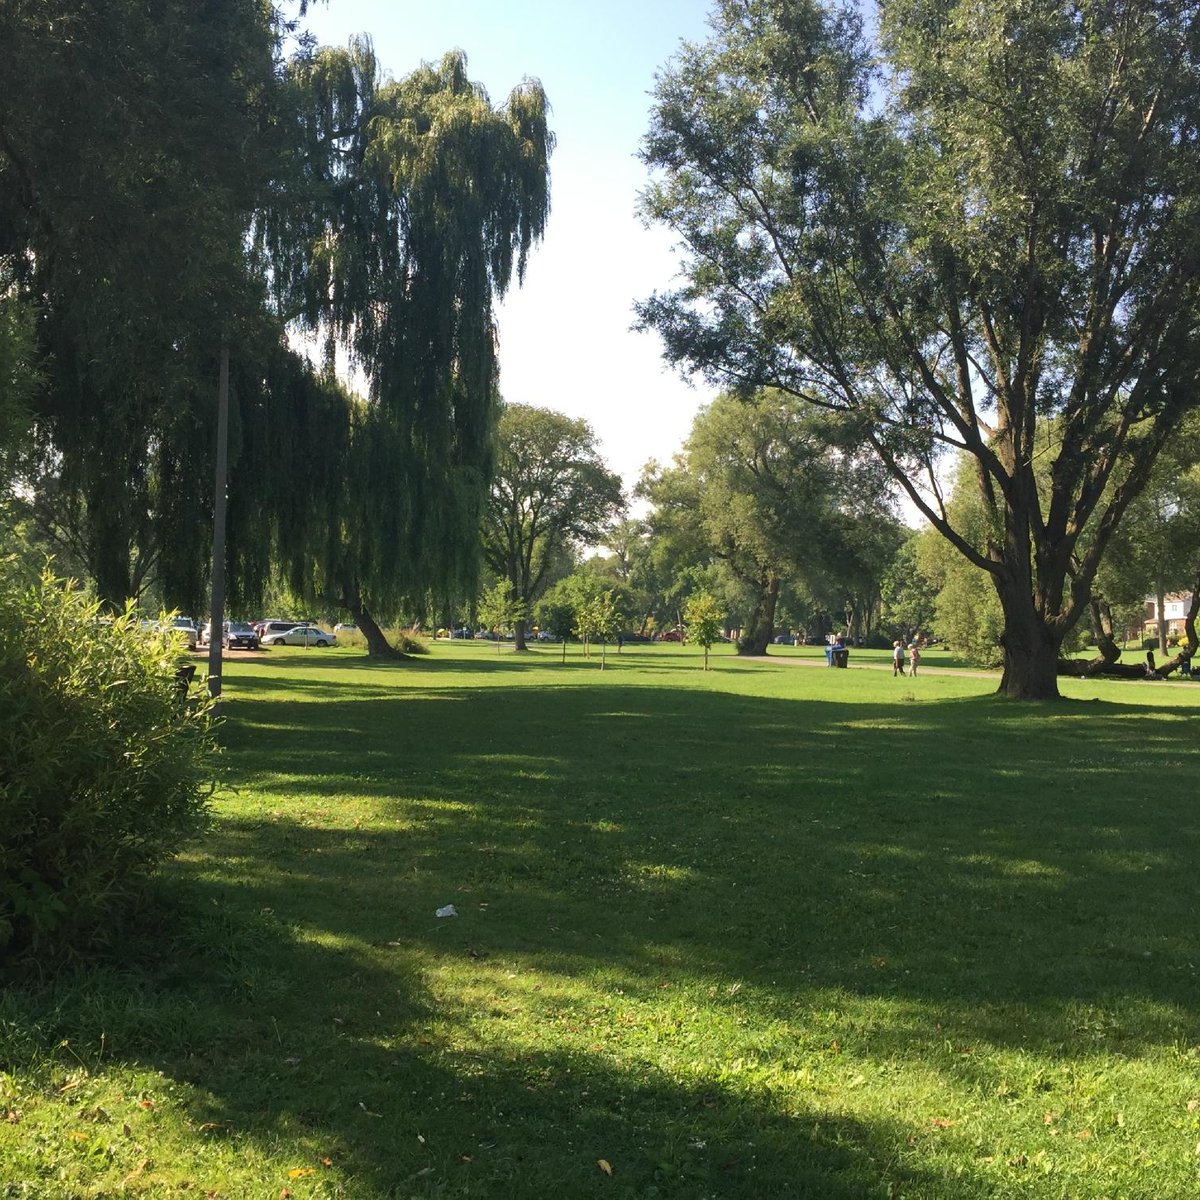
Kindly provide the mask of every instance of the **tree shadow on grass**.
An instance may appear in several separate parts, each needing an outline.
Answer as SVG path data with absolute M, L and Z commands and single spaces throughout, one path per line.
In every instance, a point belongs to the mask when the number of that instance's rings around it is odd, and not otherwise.
M 155 1094 L 131 1118 L 126 1133 L 154 1151 L 154 1115 L 175 1106 L 206 1150 L 187 1167 L 183 1187 L 231 1196 L 220 1165 L 205 1167 L 223 1151 L 241 1158 L 249 1148 L 275 1161 L 275 1177 L 240 1195 L 275 1197 L 290 1183 L 288 1170 L 319 1164 L 354 1196 L 542 1197 L 552 1195 L 682 1197 L 718 1195 L 818 1197 L 845 1200 L 905 1194 L 966 1200 L 985 1193 L 969 1171 L 948 1177 L 896 1162 L 896 1150 L 913 1132 L 898 1122 L 865 1121 L 729 1083 L 678 1078 L 649 1061 L 623 1062 L 603 1051 L 447 1041 L 447 1018 L 414 974 L 397 973 L 386 958 L 403 956 L 399 949 L 332 948 L 311 940 L 293 939 L 271 914 L 229 919 L 224 892 L 220 917 L 211 916 L 218 889 L 192 883 L 182 946 L 177 936 L 156 970 L 100 972 L 73 990 L 6 997 L 0 1015 L 23 1022 L 44 1048 L 102 1046 L 106 1060 L 153 1067 L 190 1090 Z M 96 1163 L 98 1186 L 108 1164 Z
M 662 687 L 393 687 L 380 697 L 323 685 L 303 700 L 265 681 L 225 735 L 240 807 L 175 874 L 202 929 L 138 985 L 100 979 L 101 1000 L 41 1023 L 44 1044 L 110 1031 L 110 1057 L 150 1063 L 199 1089 L 192 1120 L 205 1136 L 268 1147 L 284 1137 L 327 1157 L 368 1196 L 622 1195 L 867 1196 L 974 1197 L 990 1194 L 985 1178 L 945 1173 L 904 1151 L 921 1132 L 899 1118 L 853 1119 L 793 1088 L 761 1087 L 714 1063 L 688 1071 L 669 1064 L 696 1024 L 722 1020 L 760 1031 L 765 1053 L 823 1062 L 831 1050 L 922 1065 L 973 1088 L 995 1090 L 988 1046 L 1079 1060 L 1105 1052 L 1126 1056 L 1200 1038 L 1195 1008 L 1197 828 L 1192 710 L 1070 703 L 1043 710 L 987 699 L 902 706 L 774 700 Z M 607 996 L 649 1012 L 667 986 L 681 994 L 678 1022 L 657 1051 L 590 1043 L 588 1028 Z M 432 967 L 473 979 L 470 995 L 428 993 Z M 587 984 L 573 996 L 518 985 L 524 973 Z M 544 1050 L 525 1026 L 508 1041 L 502 1032 L 515 1005 L 546 1031 Z M 463 916 L 439 922 L 433 908 L 452 901 Z
M 715 975 L 752 981 L 785 1004 L 815 986 L 959 1005 L 976 1031 L 997 1042 L 1061 1042 L 1066 1009 L 1137 997 L 1148 1009 L 1128 1045 L 1198 1037 L 1193 1006 L 1200 949 L 1194 921 L 1199 836 L 1193 798 L 1200 753 L 1183 735 L 1193 711 L 1085 703 L 1032 711 L 993 698 L 898 707 L 769 700 L 678 689 L 609 685 L 604 688 L 400 690 L 387 700 L 255 703 L 229 741 L 235 776 L 269 814 L 260 825 L 228 820 L 211 847 L 212 860 L 275 862 L 269 843 L 278 834 L 296 853 L 287 867 L 254 885 L 301 916 L 316 894 L 368 871 L 392 879 L 388 902 L 428 909 L 467 890 L 527 911 L 539 906 L 579 937 L 564 952 L 636 964 L 650 945 L 678 945 Z M 407 823 L 388 834 L 348 830 L 338 824 L 337 803 L 352 795 Z M 515 935 L 519 920 L 499 936 L 495 950 L 551 949 Z M 353 933 L 360 914 L 351 907 L 345 927 L 330 916 L 332 932 Z M 298 794 L 309 813 L 305 827 L 288 808 Z M 602 952 L 590 940 L 598 920 L 607 933 Z M 258 753 L 262 731 L 270 732 L 270 754 Z M 1012 1008 L 1030 1008 L 1012 1025 Z

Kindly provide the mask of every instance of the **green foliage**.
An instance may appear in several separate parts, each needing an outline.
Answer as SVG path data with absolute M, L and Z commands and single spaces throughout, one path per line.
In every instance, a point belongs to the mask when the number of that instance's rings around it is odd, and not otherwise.
M 921 567 L 919 545 L 926 540 L 921 534 L 913 533 L 906 539 L 885 571 L 880 582 L 881 598 L 880 622 L 886 644 L 891 646 L 891 638 L 900 637 L 907 643 L 918 631 L 927 634 L 938 632 L 935 627 L 936 589 Z
M 176 675 L 180 645 L 170 636 L 144 633 L 132 608 L 111 620 L 101 618 L 99 605 L 74 586 L 46 576 L 32 578 L 9 560 L 0 563 L 0 829 L 0 954 L 18 957 L 35 952 L 40 962 L 57 955 L 77 955 L 114 940 L 116 921 L 141 892 L 151 872 L 205 825 L 215 753 L 206 703 L 196 692 L 184 699 Z
M 32 418 L 31 404 L 36 384 L 34 310 L 11 290 L 6 293 L 3 289 L 4 274 L 0 271 L 0 498 L 8 486 L 21 442 L 28 434 Z
M 388 644 L 403 655 L 428 655 L 430 651 L 427 641 L 412 629 L 397 627 L 389 627 L 382 630 Z M 342 630 L 337 633 L 338 646 L 366 649 L 368 641 L 360 630 Z
M 1096 577 L 1094 591 L 1133 624 L 1141 622 L 1145 597 L 1190 590 L 1200 576 L 1200 467 L 1196 460 L 1196 448 L 1200 438 L 1200 413 L 1194 413 L 1184 420 L 1161 454 L 1149 476 L 1145 489 L 1131 504 L 1117 532 L 1113 536 Z
M 850 445 L 835 446 L 827 418 L 818 407 L 777 390 L 765 389 L 745 398 L 724 394 L 697 415 L 685 449 L 670 469 L 645 474 L 639 490 L 655 506 L 648 522 L 678 548 L 694 548 L 679 561 L 676 589 L 680 599 L 696 587 L 708 590 L 696 574 L 697 566 L 717 560 L 745 590 L 744 622 L 750 629 L 740 646 L 751 653 L 761 653 L 774 632 L 776 605 L 785 581 L 822 599 L 830 608 L 863 611 L 873 609 L 881 575 L 900 538 L 884 472 Z
M 185 0 L 162 0 L 151 15 L 134 0 L 95 5 L 72 0 L 0 5 L 0 264 L 11 265 L 20 297 L 39 311 L 37 363 L 43 376 L 32 405 L 38 433 L 25 487 L 41 524 L 82 558 L 102 597 L 116 609 L 157 573 L 173 604 L 194 605 L 204 584 L 212 497 L 213 417 L 220 341 L 231 337 L 247 383 L 261 376 L 265 349 L 280 344 L 280 328 L 264 316 L 262 283 L 246 250 L 247 228 L 280 171 L 277 61 L 285 24 L 273 6 L 246 0 L 205 7 Z
M 884 5 L 870 25 L 855 4 L 802 0 L 720 0 L 708 40 L 687 45 L 660 76 L 644 157 L 657 174 L 644 199 L 646 215 L 671 227 L 683 249 L 683 282 L 639 306 L 642 322 L 662 335 L 669 360 L 742 392 L 776 386 L 827 410 L 844 437 L 869 447 L 940 534 L 993 581 L 1005 614 L 1005 691 L 1016 698 L 1054 696 L 1057 650 L 1084 610 L 1104 548 L 1183 414 L 1200 406 L 1195 381 L 1200 364 L 1200 158 L 1180 151 L 1200 138 L 1200 58 L 1195 5 L 1028 3 L 1023 0 L 902 0 Z M 978 545 L 941 509 L 940 461 L 965 451 L 992 534 Z
M 994 588 L 987 574 L 955 552 L 947 542 L 932 530 L 919 535 L 915 559 L 918 568 L 935 589 L 933 626 L 939 638 L 957 655 L 974 665 L 991 668 L 1001 663 L 1000 639 L 1004 629 L 1003 614 Z
M 488 630 L 503 634 L 509 632 L 518 620 L 523 620 L 527 611 L 523 601 L 513 598 L 511 588 L 507 580 L 501 579 L 488 591 L 481 598 L 478 605 L 478 616 L 481 623 Z
M 702 646 L 705 652 L 704 665 L 708 669 L 710 648 L 722 633 L 725 616 L 724 606 L 711 594 L 704 592 L 692 594 L 684 609 L 685 635 L 687 641 Z
M 591 606 L 592 610 L 591 623 L 595 636 L 606 642 L 615 639 L 626 623 L 626 616 L 613 590 L 607 590 L 596 597 Z
M 574 601 L 567 590 L 556 587 L 539 602 L 535 609 L 535 618 L 540 629 L 549 633 L 557 640 L 564 640 L 573 634 L 576 622 L 576 610 Z
M 620 478 L 604 465 L 589 424 L 556 412 L 524 405 L 506 405 L 501 412 L 496 438 L 496 463 L 483 522 L 483 548 L 487 565 L 508 582 L 512 594 L 529 606 L 536 602 L 556 575 L 569 570 L 583 546 L 600 541 L 624 506 Z
M 389 618 L 408 605 L 472 594 L 477 583 L 481 519 L 493 462 L 493 438 L 498 412 L 494 305 L 523 273 L 529 251 L 544 229 L 549 205 L 548 162 L 553 146 L 545 94 L 536 80 L 525 80 L 497 107 L 467 74 L 465 56 L 457 52 L 399 79 L 385 78 L 365 37 L 344 48 L 322 48 L 290 63 L 288 81 L 295 104 L 297 184 L 266 214 L 258 232 L 281 308 L 323 341 L 330 366 L 340 346 L 366 374 L 369 401 L 356 413 L 345 493 L 328 510 L 321 536 L 312 537 L 297 568 L 352 612 L 362 604 Z

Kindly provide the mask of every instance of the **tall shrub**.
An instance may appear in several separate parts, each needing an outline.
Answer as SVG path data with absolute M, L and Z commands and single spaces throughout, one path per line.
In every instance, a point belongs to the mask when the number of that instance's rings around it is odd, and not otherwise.
M 83 954 L 111 940 L 121 915 L 137 898 L 152 871 L 203 827 L 212 785 L 215 752 L 207 701 L 194 690 L 182 691 L 177 676 L 181 646 L 172 636 L 143 631 L 132 610 L 112 620 L 101 617 L 99 605 L 71 583 L 24 574 L 13 560 L 0 560 L 0 962 L 36 953 L 40 959 Z

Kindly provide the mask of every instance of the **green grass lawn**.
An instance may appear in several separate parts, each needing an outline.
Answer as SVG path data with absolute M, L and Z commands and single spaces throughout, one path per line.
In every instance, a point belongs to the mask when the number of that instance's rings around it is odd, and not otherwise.
M 154 926 L 124 936 L 115 963 L 0 998 L 0 1197 L 198 1196 L 241 1197 L 817 1197 L 1180 1197 L 1200 1195 L 1200 746 L 1200 685 L 1065 681 L 1071 700 L 1020 706 L 990 696 L 995 680 L 738 662 L 724 647 L 706 674 L 691 647 L 629 647 L 604 670 L 551 646 L 521 657 L 487 644 L 439 644 L 428 659 L 371 667 L 347 651 L 284 650 L 228 667 L 225 773 L 212 834 L 170 869 L 157 894 Z

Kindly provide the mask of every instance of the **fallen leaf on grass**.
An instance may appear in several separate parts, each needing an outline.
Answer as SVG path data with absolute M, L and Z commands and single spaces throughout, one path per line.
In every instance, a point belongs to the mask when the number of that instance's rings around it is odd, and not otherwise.
M 1194 1112 L 1200 1105 L 1200 1099 L 1190 1099 L 1187 1104 L 1187 1112 Z
M 288 1172 L 288 1177 L 294 1179 L 308 1176 L 316 1173 L 315 1168 L 309 1167 L 292 1168 Z
M 1043 1123 L 1050 1126 L 1057 1118 L 1058 1114 L 1048 1111 L 1043 1114 Z
M 142 1099 L 137 1102 L 139 1107 L 145 1110 L 152 1110 L 155 1106 L 155 1102 L 150 1099 Z
M 223 1129 L 225 1127 L 223 1123 L 211 1122 L 206 1122 L 198 1127 L 199 1132 L 204 1133 L 208 1133 Z
M 359 1108 L 367 1115 L 373 1117 L 382 1117 L 382 1114 L 368 1110 L 364 1102 L 359 1101 L 358 1104 Z
M 955 1119 L 935 1118 L 931 1120 L 931 1126 L 935 1128 L 944 1129 L 952 1127 L 958 1123 Z
M 1076 1133 L 1075 1137 L 1079 1140 L 1088 1140 L 1091 1136 L 1091 1131 L 1086 1129 Z
M 332 1167 L 333 1163 L 331 1157 L 325 1156 L 319 1160 L 322 1166 L 328 1167 Z
M 602 1158 L 597 1161 L 597 1165 L 600 1170 L 608 1176 L 612 1176 L 613 1172 L 613 1169 L 610 1163 Z
M 15 1109 L 8 1109 L 5 1113 L 4 1118 L 5 1122 L 11 1124 L 19 1124 L 21 1117 L 21 1113 Z
M 86 1142 L 88 1139 L 88 1135 L 79 1131 L 74 1131 L 69 1134 L 70 1139 L 77 1142 Z

